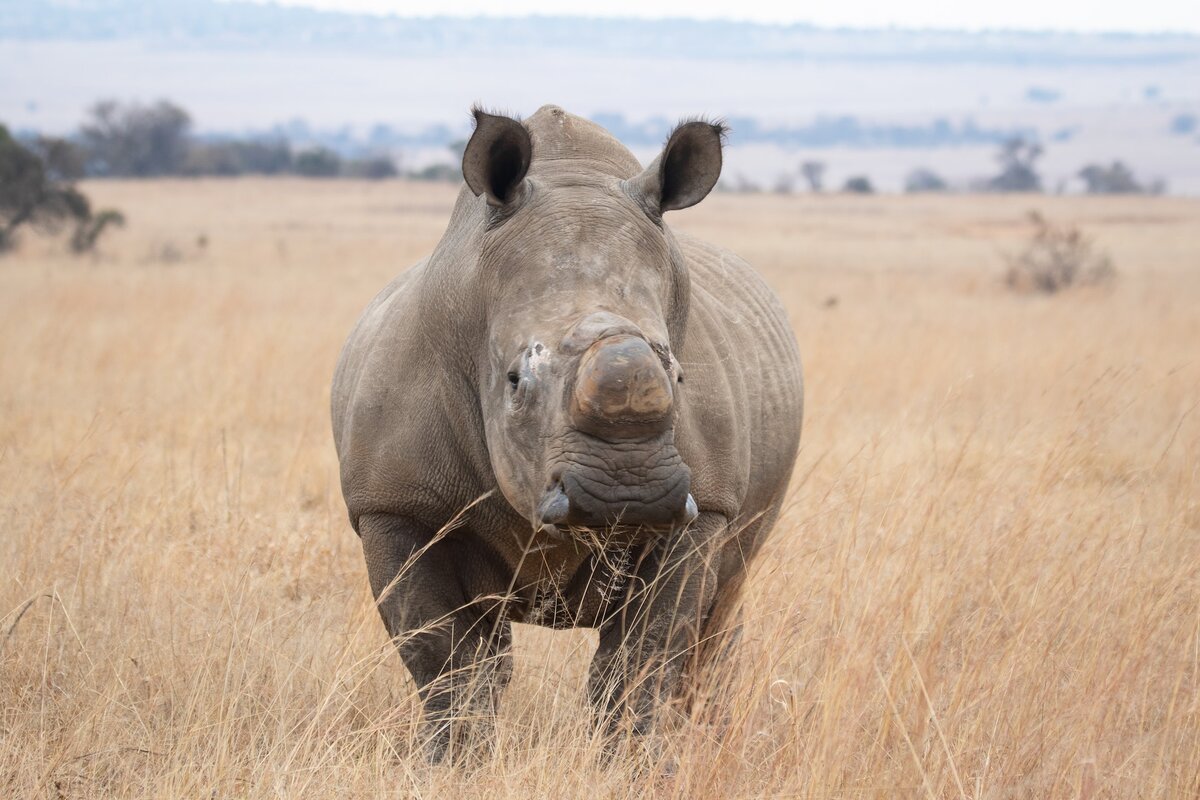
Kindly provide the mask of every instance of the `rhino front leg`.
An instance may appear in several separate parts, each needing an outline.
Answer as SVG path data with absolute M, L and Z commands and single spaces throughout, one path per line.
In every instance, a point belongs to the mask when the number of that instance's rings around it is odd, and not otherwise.
M 436 763 L 449 753 L 454 757 L 467 743 L 473 723 L 493 716 L 498 697 L 511 676 L 511 630 L 496 599 L 478 600 L 463 588 L 459 556 L 445 540 L 428 546 L 433 534 L 408 518 L 389 515 L 361 517 L 359 527 L 371 587 L 380 615 L 420 693 L 424 708 L 424 736 L 429 759 Z
M 682 675 L 694 655 L 717 593 L 718 573 L 717 558 L 728 524 L 722 515 L 703 513 L 688 528 L 671 534 L 643 553 L 630 578 L 624 601 L 608 614 L 600 626 L 600 643 L 589 674 L 589 694 L 600 720 L 611 730 L 617 730 L 627 714 L 636 733 L 648 733 L 669 701 L 679 694 Z

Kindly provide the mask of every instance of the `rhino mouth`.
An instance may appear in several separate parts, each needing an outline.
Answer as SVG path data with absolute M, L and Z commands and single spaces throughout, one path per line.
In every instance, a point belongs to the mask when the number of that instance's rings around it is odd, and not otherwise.
M 610 442 L 573 429 L 563 440 L 560 454 L 553 459 L 548 486 L 535 509 L 535 523 L 556 534 L 564 528 L 599 528 L 632 527 L 668 528 L 689 523 L 697 514 L 696 502 L 690 493 L 691 473 L 674 444 L 672 430 L 645 439 Z

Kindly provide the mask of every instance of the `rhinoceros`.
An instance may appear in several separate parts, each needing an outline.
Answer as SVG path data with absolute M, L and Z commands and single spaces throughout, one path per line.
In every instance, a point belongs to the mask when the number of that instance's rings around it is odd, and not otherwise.
M 511 622 L 599 629 L 588 685 L 598 724 L 644 732 L 655 728 L 656 710 L 682 694 L 698 662 L 724 650 L 700 645 L 728 639 L 745 568 L 778 516 L 799 446 L 803 380 L 796 341 L 779 300 L 747 263 L 728 251 L 666 227 L 665 212 L 693 206 L 714 188 L 722 167 L 723 124 L 694 119 L 676 126 L 658 157 L 646 168 L 602 126 L 547 105 L 524 121 L 479 110 L 461 163 L 465 180 L 442 238 L 430 256 L 399 275 L 371 301 L 344 345 L 332 383 L 332 420 L 345 504 L 361 542 L 376 606 L 422 698 L 428 756 L 439 760 L 467 727 L 481 696 L 488 712 L 511 674 Z

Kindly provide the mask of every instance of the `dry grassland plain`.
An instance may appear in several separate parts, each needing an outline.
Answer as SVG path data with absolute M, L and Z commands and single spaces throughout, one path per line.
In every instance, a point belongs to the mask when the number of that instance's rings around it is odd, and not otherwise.
M 427 766 L 414 750 L 415 690 L 373 610 L 359 544 L 344 515 L 328 421 L 328 386 L 338 349 L 361 308 L 390 277 L 428 252 L 444 229 L 455 189 L 430 185 L 272 180 L 87 183 L 95 203 L 123 208 L 131 224 L 104 241 L 98 259 L 70 258 L 61 243 L 30 237 L 0 266 L 0 796 L 16 798 L 422 797 L 427 798 L 1200 798 L 1200 201 L 1164 198 L 717 196 L 669 221 L 745 255 L 785 299 L 806 361 L 807 404 L 803 444 L 786 512 L 753 570 L 745 596 L 746 629 L 727 692 L 725 731 L 699 719 L 676 730 L 656 760 L 602 762 L 589 728 L 582 683 L 595 634 L 518 627 L 516 675 L 503 704 L 493 745 L 472 767 Z M 1111 254 L 1120 275 L 1111 289 L 1023 297 L 1002 286 L 1003 256 L 1025 242 L 1027 208 L 1079 226 Z

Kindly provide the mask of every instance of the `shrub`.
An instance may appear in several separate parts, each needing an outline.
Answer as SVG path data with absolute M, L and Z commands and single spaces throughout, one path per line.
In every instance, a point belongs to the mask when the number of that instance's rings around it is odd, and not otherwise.
M 214 175 L 229 176 L 247 174 L 275 175 L 290 172 L 294 163 L 288 143 L 282 140 L 232 140 L 194 143 L 188 149 L 187 156 L 182 168 L 185 175 Z
M 462 179 L 461 167 L 456 164 L 435 163 L 416 171 L 409 172 L 406 177 L 414 180 L 423 181 L 456 183 Z
M 340 157 L 333 151 L 323 147 L 317 147 L 301 152 L 296 156 L 294 168 L 297 174 L 307 177 L 335 177 L 342 171 L 342 162 Z
M 870 194 L 874 193 L 874 187 L 867 176 L 854 176 L 847 179 L 843 186 L 842 191 L 847 193 L 862 194 Z
M 395 177 L 400 173 L 391 158 L 384 156 L 374 156 L 365 158 L 348 161 L 344 164 L 343 174 L 349 177 L 362 178 L 372 180 L 377 180 Z
M 940 175 L 928 168 L 917 168 L 910 172 L 905 179 L 905 193 L 942 192 L 948 190 L 948 184 Z
M 1130 169 L 1120 161 L 1115 161 L 1109 166 L 1098 164 L 1088 164 L 1077 175 L 1085 182 L 1087 194 L 1162 194 L 1165 190 L 1165 183 L 1159 180 L 1146 184 L 1138 181 Z
M 1035 209 L 1028 213 L 1028 218 L 1035 229 L 1025 248 L 1018 254 L 1008 257 L 1008 268 L 1005 278 L 1008 288 L 1020 292 L 1055 293 L 1073 286 L 1095 286 L 1109 284 L 1115 277 L 1115 268 L 1107 253 L 1097 252 L 1091 239 L 1083 235 L 1077 227 L 1068 225 L 1054 226 Z

